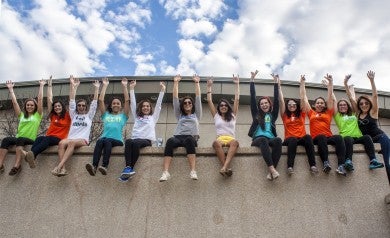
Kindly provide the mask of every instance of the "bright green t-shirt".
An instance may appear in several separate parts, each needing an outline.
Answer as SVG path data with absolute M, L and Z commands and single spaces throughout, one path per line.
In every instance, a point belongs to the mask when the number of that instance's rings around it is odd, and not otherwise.
M 358 138 L 363 136 L 359 128 L 358 124 L 358 120 L 356 116 L 354 115 L 348 116 L 350 115 L 343 115 L 339 112 L 338 111 L 334 117 L 336 124 L 339 130 L 339 134 L 343 137 L 349 136 L 354 138 Z
M 40 123 L 41 123 L 42 115 L 41 115 L 37 112 L 36 112 L 31 116 L 27 118 L 24 117 L 24 113 L 22 112 L 21 112 L 18 117 L 19 119 L 18 132 L 16 136 L 17 138 L 21 137 L 28 138 L 32 140 L 36 139 Z

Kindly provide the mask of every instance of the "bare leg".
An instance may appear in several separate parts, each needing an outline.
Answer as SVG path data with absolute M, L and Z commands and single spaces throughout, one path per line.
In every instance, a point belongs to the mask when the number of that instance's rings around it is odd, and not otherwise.
M 187 154 L 187 157 L 189 161 L 190 165 L 191 171 L 195 171 L 196 159 L 196 154 Z
M 58 151 L 59 161 L 62 161 L 63 157 L 68 146 L 68 143 L 71 141 L 67 139 L 64 139 L 60 141 L 58 145 Z
M 6 149 L 0 148 L 0 167 L 2 166 L 5 158 L 8 152 L 8 150 Z
M 21 165 L 22 155 L 24 156 L 23 146 L 17 146 L 15 149 L 15 163 L 14 167 L 19 167 Z
M 171 156 L 165 156 L 164 158 L 163 167 L 164 171 L 168 171 L 168 169 L 169 169 L 172 158 Z
M 215 140 L 212 145 L 221 164 L 222 165 L 226 164 L 225 163 L 225 153 L 222 147 L 221 141 L 220 143 L 218 140 Z
M 60 168 L 63 168 L 64 166 L 66 161 L 71 158 L 73 154 L 75 149 L 86 145 L 85 141 L 82 139 L 79 139 L 75 140 L 69 140 L 68 143 L 67 147 L 64 154 L 63 155 L 61 160 L 60 161 L 59 165 L 56 167 Z
M 227 170 L 230 166 L 230 163 L 232 159 L 236 153 L 239 146 L 239 145 L 238 141 L 234 140 L 228 143 L 229 147 L 228 152 L 226 158 L 226 160 L 223 166 L 223 169 Z

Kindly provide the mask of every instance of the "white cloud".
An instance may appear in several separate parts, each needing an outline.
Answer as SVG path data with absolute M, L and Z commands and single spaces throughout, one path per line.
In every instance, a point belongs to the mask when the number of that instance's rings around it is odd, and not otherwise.
M 183 21 L 182 21 L 179 26 L 179 32 L 185 37 L 198 37 L 201 35 L 209 36 L 215 33 L 217 30 L 216 26 L 211 22 L 207 20 L 203 20 L 195 21 L 191 19 L 187 19 Z
M 206 18 L 214 18 L 220 16 L 222 12 L 226 7 L 223 0 L 211 0 L 213 1 L 207 0 L 159 0 L 159 3 L 167 10 L 167 14 L 171 15 L 174 19 L 185 18 L 193 18 L 197 19 Z
M 156 72 L 156 69 L 153 63 L 150 62 L 153 60 L 153 56 L 150 54 L 143 54 L 145 55 L 140 54 L 134 56 L 134 61 L 137 65 L 135 72 L 135 75 L 148 75 L 152 74 Z

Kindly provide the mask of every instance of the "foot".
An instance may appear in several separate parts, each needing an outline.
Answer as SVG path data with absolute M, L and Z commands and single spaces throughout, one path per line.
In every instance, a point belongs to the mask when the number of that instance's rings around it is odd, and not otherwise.
M 128 182 L 129 178 L 130 177 L 123 177 L 123 175 L 119 177 L 118 180 L 118 181 L 123 183 Z
M 36 168 L 35 157 L 32 151 L 28 151 L 25 156 L 26 157 L 24 157 L 27 163 L 29 164 L 30 168 L 35 168 L 35 166 Z
M 135 176 L 135 171 L 130 166 L 126 166 L 123 170 L 121 174 L 121 177 L 124 178 L 129 178 L 133 176 L 134 174 Z
M 344 166 L 347 171 L 353 171 L 354 170 L 354 166 L 353 165 L 352 160 L 348 159 L 345 161 L 345 165 Z
M 227 168 L 226 174 L 228 177 L 232 176 L 233 172 L 231 168 L 229 168 L 228 170 Z
M 197 174 L 195 170 L 192 170 L 190 173 L 190 178 L 194 180 L 198 180 L 198 178 Z
M 339 165 L 337 169 L 336 168 L 336 173 L 340 175 L 346 176 L 347 175 L 346 171 L 344 167 L 344 165 Z
M 315 166 L 311 166 L 310 168 L 310 172 L 314 174 L 318 173 L 319 171 L 317 167 Z
M 220 169 L 219 173 L 223 176 L 227 176 L 227 170 L 223 168 L 221 169 Z
M 52 175 L 57 176 L 59 175 L 60 171 L 61 170 L 57 167 L 55 167 L 51 172 Z
M 271 173 L 273 180 L 277 179 L 279 176 L 278 170 L 277 172 L 275 169 L 275 171 Z
M 162 175 L 159 180 L 161 182 L 162 182 L 166 181 L 170 179 L 170 175 L 168 171 L 164 171 Z
M 376 159 L 372 159 L 370 162 L 369 168 L 370 170 L 384 167 L 384 164 L 380 162 Z
M 91 176 L 95 176 L 96 172 L 96 167 L 91 164 L 87 163 L 85 167 L 87 171 L 88 171 Z
M 294 174 L 294 171 L 293 167 L 288 167 L 287 172 L 288 176 L 289 174 L 290 176 Z
M 331 172 L 331 168 L 329 162 L 330 161 L 325 161 L 323 167 L 324 165 L 323 172 L 329 174 L 330 170 Z
M 103 166 L 99 166 L 98 169 L 101 173 L 103 175 L 107 175 L 107 168 Z
M 68 175 L 68 172 L 67 171 L 64 167 L 60 169 L 58 176 L 60 177 Z
M 18 166 L 20 167 L 14 167 L 10 170 L 9 175 L 12 176 L 16 175 L 17 174 L 21 171 L 21 165 Z

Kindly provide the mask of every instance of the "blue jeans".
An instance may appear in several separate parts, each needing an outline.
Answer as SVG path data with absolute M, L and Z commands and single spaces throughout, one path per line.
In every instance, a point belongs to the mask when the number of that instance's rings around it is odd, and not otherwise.
M 96 143 L 94 150 L 93 157 L 93 166 L 96 167 L 98 166 L 102 152 L 103 154 L 103 159 L 102 166 L 107 168 L 109 163 L 109 160 L 111 155 L 112 147 L 119 146 L 123 146 L 123 142 L 110 138 L 109 138 L 104 137 L 99 139 Z
M 53 136 L 41 136 L 37 137 L 32 146 L 31 151 L 33 152 L 34 156 L 35 159 L 36 157 L 36 156 L 51 146 L 58 145 L 61 139 L 57 137 Z
M 389 163 L 390 151 L 390 142 L 389 137 L 385 134 L 381 134 L 372 138 L 375 143 L 380 143 L 383 157 L 384 162 L 388 179 L 390 185 L 390 167 Z

